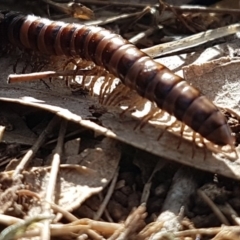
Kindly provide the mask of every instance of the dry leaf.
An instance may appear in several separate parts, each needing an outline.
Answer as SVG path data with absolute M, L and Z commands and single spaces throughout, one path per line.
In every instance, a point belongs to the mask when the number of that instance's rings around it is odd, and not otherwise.
M 115 141 L 109 139 L 105 139 L 94 149 L 87 149 L 81 154 L 82 158 L 81 165 L 64 165 L 60 167 L 56 189 L 55 198 L 55 202 L 70 212 L 80 206 L 86 199 L 102 190 L 111 180 L 117 169 L 120 158 L 120 152 L 115 146 Z M 24 184 L 29 186 L 31 191 L 37 192 L 40 196 L 44 196 L 48 182 L 50 172 L 45 168 L 35 168 L 28 172 L 24 172 Z M 32 206 L 31 212 L 35 212 L 35 206 Z
M 240 99 L 240 88 L 239 77 L 240 73 L 239 69 L 240 63 L 240 58 L 236 58 L 232 59 L 228 57 L 225 57 L 199 64 L 195 64 L 189 65 L 183 68 L 185 76 L 187 80 L 191 80 L 192 84 L 198 88 L 220 107 L 226 107 L 231 109 L 240 115 L 240 109 L 239 105 Z
M 57 184 L 55 190 L 55 202 L 66 210 L 71 211 L 80 206 L 86 199 L 95 194 L 100 192 L 111 180 L 115 173 L 119 163 L 120 157 L 120 152 L 116 145 L 115 141 L 106 138 L 94 149 L 86 149 L 81 155 L 82 159 L 81 164 L 75 165 L 61 165 L 59 170 Z M 43 201 L 46 191 L 47 185 L 49 184 L 50 168 L 48 167 L 35 167 L 23 172 L 23 181 L 15 183 L 11 178 L 13 172 L 4 172 L 0 174 L 1 179 L 9 179 L 7 188 L 10 190 L 4 192 L 1 196 L 0 203 L 1 207 L 7 204 L 7 206 L 11 206 L 16 199 L 16 190 L 25 189 L 37 193 Z M 26 200 L 27 197 L 24 196 L 25 202 L 25 206 L 29 215 L 34 215 L 41 213 L 44 202 L 40 201 Z M 2 187 L 6 188 L 3 180 L 2 182 Z M 6 197 L 3 197 L 7 194 L 8 198 L 5 202 Z

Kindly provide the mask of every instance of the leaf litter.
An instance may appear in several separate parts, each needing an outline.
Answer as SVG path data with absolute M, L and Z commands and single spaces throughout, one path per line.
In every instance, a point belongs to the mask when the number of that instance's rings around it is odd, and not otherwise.
M 130 114 L 126 114 L 123 118 L 119 118 L 119 109 L 113 106 L 100 107 L 97 103 L 98 99 L 87 96 L 80 96 L 76 98 L 71 95 L 71 91 L 66 90 L 64 86 L 58 90 L 58 82 L 47 81 L 39 83 L 33 82 L 14 85 L 10 86 L 6 84 L 7 75 L 13 71 L 8 63 L 3 63 L 3 73 L 1 91 L 1 104 L 9 106 L 15 110 L 19 104 L 25 107 L 22 116 L 26 113 L 26 108 L 31 108 L 30 113 L 35 108 L 48 111 L 71 122 L 77 123 L 80 128 L 80 132 L 86 133 L 87 129 L 94 132 L 98 143 L 92 143 L 91 148 L 82 146 L 86 137 L 80 133 L 79 154 L 65 157 L 65 166 L 62 162 L 62 153 L 48 150 L 52 143 L 58 142 L 56 130 L 52 129 L 47 134 L 39 147 L 44 143 L 48 151 L 47 158 L 43 156 L 37 156 L 46 159 L 51 165 L 51 160 L 57 159 L 57 179 L 54 194 L 50 196 L 56 205 L 46 201 L 47 190 L 53 168 L 44 166 L 26 168 L 24 164 L 16 173 L 16 167 L 8 166 L 8 170 L 2 173 L 1 187 L 2 191 L 1 197 L 3 205 L 2 213 L 21 217 L 39 214 L 43 211 L 49 211 L 49 207 L 55 210 L 57 222 L 63 216 L 73 223 L 67 224 L 50 224 L 47 229 L 51 229 L 52 236 L 66 235 L 73 234 L 87 235 L 90 239 L 99 239 L 100 235 L 114 239 L 146 239 L 159 232 L 158 238 L 174 239 L 180 236 L 188 236 L 189 232 L 182 231 L 183 215 L 182 206 L 194 193 L 200 181 L 202 181 L 201 172 L 194 173 L 186 167 L 180 168 L 172 162 L 174 170 L 170 171 L 166 163 L 156 168 L 151 174 L 156 177 L 155 173 L 169 171 L 170 175 L 166 178 L 173 184 L 166 184 L 162 187 L 164 193 L 161 207 L 162 213 L 152 222 L 152 226 L 145 226 L 146 208 L 142 205 L 140 200 L 135 200 L 133 206 L 139 207 L 128 216 L 123 202 L 123 206 L 119 205 L 120 199 L 119 195 L 115 196 L 113 190 L 118 184 L 113 182 L 113 189 L 107 194 L 103 189 L 118 171 L 120 157 L 123 153 L 115 146 L 116 142 L 109 139 L 116 139 L 164 158 L 172 160 L 185 165 L 211 172 L 218 175 L 218 181 L 221 181 L 221 175 L 235 179 L 239 179 L 239 170 L 238 161 L 233 161 L 217 156 L 210 151 L 196 147 L 193 154 L 192 142 L 181 140 L 179 146 L 179 136 L 170 132 L 165 132 L 159 141 L 158 137 L 162 130 L 152 123 L 147 123 L 141 128 L 134 129 L 139 123 L 141 117 L 135 115 L 134 119 Z M 109 221 L 113 216 L 115 221 L 120 221 L 119 213 L 125 213 L 124 224 L 111 225 L 110 223 L 104 226 L 102 221 L 84 220 L 81 216 L 79 221 L 67 211 L 75 211 L 76 215 L 80 214 L 80 209 L 84 206 L 93 213 L 89 206 L 84 204 L 91 195 L 102 192 L 113 198 L 106 200 L 111 207 L 106 208 L 104 213 Z M 199 88 L 211 98 L 212 88 L 207 94 L 208 84 L 221 75 L 211 76 L 209 73 L 207 85 L 202 82 L 207 78 L 202 79 Z M 193 229 L 192 235 L 208 233 L 214 235 L 220 232 L 225 236 L 221 228 L 211 229 Z M 175 62 L 170 57 L 161 59 L 168 66 L 176 70 L 182 66 L 182 61 L 176 62 L 174 68 L 167 62 Z M 186 59 L 197 58 L 197 54 L 191 53 L 175 56 L 175 60 L 181 57 L 186 65 Z M 222 95 L 226 83 L 218 85 L 214 83 L 215 96 Z M 120 102 L 126 105 L 133 100 L 138 104 L 137 96 L 133 94 L 132 98 L 126 99 L 122 94 Z M 13 138 L 4 138 L 11 132 L 15 132 L 15 127 L 10 131 L 5 131 L 3 136 L 6 143 L 11 143 Z M 28 139 L 25 134 L 15 137 L 15 141 L 22 146 L 24 137 Z M 151 176 L 145 187 L 145 191 L 150 191 L 152 178 Z M 150 194 L 141 198 L 146 202 L 152 200 Z M 29 236 L 38 236 L 39 232 L 29 230 Z M 26 155 L 29 151 L 26 147 L 20 152 L 21 156 Z M 126 178 L 122 178 L 120 173 L 119 180 L 124 179 L 123 187 L 128 187 Z M 185 76 L 193 70 L 187 66 L 184 71 Z M 196 75 L 190 76 L 190 81 L 200 75 L 197 71 Z M 3 117 L 4 123 L 8 123 L 9 115 Z M 128 201 L 136 196 L 133 191 L 129 196 Z M 24 144 L 30 147 L 36 138 L 30 142 Z M 141 110 L 146 102 L 139 104 Z M 234 197 L 229 200 L 234 206 Z M 31 158 L 27 158 L 25 163 L 29 163 Z M 232 228 L 233 236 L 237 229 Z M 126 189 L 122 187 L 121 191 L 126 193 Z M 180 197 L 174 195 L 179 191 Z M 178 199 L 182 199 L 178 203 L 174 201 Z M 230 76 L 223 75 L 228 80 Z M 50 85 L 50 90 L 45 87 Z M 10 70 L 6 72 L 6 66 Z M 41 125 L 39 129 L 45 129 Z M 167 190 L 171 185 L 171 191 Z M 156 196 L 162 196 L 155 192 Z M 107 232 L 106 228 L 112 229 Z M 215 101 L 218 105 L 220 101 Z M 232 230 L 228 228 L 226 232 Z M 15 121 L 11 124 L 16 125 Z M 219 204 L 216 208 L 220 208 Z

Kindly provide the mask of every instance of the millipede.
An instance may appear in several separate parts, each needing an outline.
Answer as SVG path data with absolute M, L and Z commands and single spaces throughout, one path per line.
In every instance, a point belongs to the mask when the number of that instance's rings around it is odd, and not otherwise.
M 191 86 L 182 78 L 175 74 L 165 66 L 157 62 L 121 36 L 103 28 L 96 26 L 87 26 L 79 24 L 54 21 L 32 15 L 24 15 L 18 12 L 6 11 L 0 11 L 0 46 L 10 44 L 24 50 L 31 50 L 39 52 L 43 54 L 72 57 L 77 57 L 94 62 L 98 66 L 105 68 L 108 72 L 119 78 L 124 85 L 135 91 L 142 97 L 147 99 L 156 104 L 158 108 L 170 114 L 209 141 L 219 146 L 230 145 L 233 149 L 235 140 L 231 133 L 231 130 L 224 116 L 218 108 L 206 97 L 200 94 L 198 90 Z

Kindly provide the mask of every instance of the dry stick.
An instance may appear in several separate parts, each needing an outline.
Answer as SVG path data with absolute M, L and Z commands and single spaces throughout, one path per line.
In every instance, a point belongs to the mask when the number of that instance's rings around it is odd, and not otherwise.
M 240 226 L 240 218 L 237 212 L 233 209 L 231 205 L 227 203 L 225 203 L 225 207 L 226 207 L 230 216 L 235 224 Z
M 34 156 L 38 150 L 45 141 L 50 132 L 51 132 L 59 120 L 58 116 L 54 116 L 52 120 L 51 120 L 46 128 L 40 135 L 39 137 L 33 146 L 27 152 L 24 156 L 21 161 L 16 168 L 13 174 L 13 177 L 16 178 L 23 170 Z
M 166 6 L 166 9 L 169 9 L 170 7 L 175 9 L 176 11 L 181 12 L 199 13 L 212 13 L 229 14 L 240 14 L 240 9 L 222 8 L 223 9 L 219 8 L 206 7 L 198 6 L 179 6 L 169 5 L 171 6 Z
M 107 221 L 113 223 L 114 222 L 111 216 L 110 215 L 110 214 L 107 208 L 106 208 L 104 212 L 104 215 Z
M 147 6 L 139 13 L 140 14 L 136 16 L 134 20 L 130 23 L 130 26 L 128 23 L 127 27 L 126 25 L 127 29 L 131 28 L 134 24 L 147 14 L 150 13 L 154 15 L 156 11 L 156 9 L 154 8 L 152 8 L 148 6 Z
M 108 4 L 112 5 L 110 6 L 122 7 L 126 7 L 141 8 L 145 8 L 146 6 L 146 4 L 144 3 L 136 3 L 129 1 L 125 3 L 126 2 L 115 2 L 111 1 L 110 3 L 110 1 L 106 2 L 107 1 L 91 0 L 81 0 L 82 5 L 84 3 L 96 5 L 102 6 L 106 6 Z M 150 6 L 160 6 L 157 4 L 153 4 L 155 5 L 149 4 L 147 5 Z
M 160 28 L 156 26 L 157 27 L 152 27 L 143 32 L 139 33 L 130 39 L 129 38 L 129 42 L 133 43 L 131 44 L 135 44 L 137 43 L 142 39 L 151 35 L 156 31 L 160 29 Z
M 153 58 L 161 56 L 165 54 L 177 52 L 186 49 L 193 47 L 195 47 L 213 40 L 229 35 L 233 34 L 239 31 L 240 31 L 240 24 L 236 23 L 238 24 L 233 24 L 225 27 L 221 27 L 213 30 L 210 30 L 196 34 L 190 36 L 179 40 L 153 46 L 148 48 L 142 49 L 142 51 L 146 53 Z
M 86 76 L 92 73 L 91 70 L 68 70 L 66 71 L 50 71 L 38 72 L 23 74 L 10 74 L 8 78 L 8 83 L 14 83 L 30 81 L 37 80 L 45 78 L 49 78 L 67 76 L 83 75 Z
M 163 222 L 163 226 L 162 231 L 158 232 L 158 233 L 153 235 L 150 239 L 152 240 L 159 239 L 160 236 L 165 235 L 166 231 L 175 232 L 181 230 L 181 220 L 179 214 L 181 211 L 182 207 L 184 207 L 189 198 L 195 191 L 197 187 L 196 174 L 193 170 L 187 167 L 182 167 L 176 172 L 174 176 L 172 185 L 163 205 L 162 212 L 158 217 L 157 222 Z
M 50 202 L 52 202 L 54 197 L 55 188 L 60 164 L 60 160 L 62 153 L 63 146 L 67 125 L 67 120 L 62 120 L 61 126 L 59 131 L 59 135 L 56 147 L 51 166 L 51 170 L 45 199 L 46 201 L 44 208 L 47 214 L 51 215 L 51 206 Z M 41 234 L 41 238 L 42 240 L 46 240 L 50 239 L 50 224 L 49 220 L 45 220 L 47 221 L 44 221 L 44 226 L 42 229 Z
M 144 188 L 142 192 L 141 201 L 140 199 L 141 204 L 143 203 L 147 203 L 148 199 L 150 195 L 150 192 L 152 184 L 152 180 L 156 173 L 157 172 L 161 170 L 166 164 L 167 163 L 166 161 L 161 159 L 160 161 L 160 158 L 156 165 L 152 173 L 144 187 Z
M 226 225 L 230 225 L 229 221 L 227 219 L 222 213 L 219 209 L 214 203 L 202 190 L 198 189 L 197 193 L 211 209 L 217 217 L 222 223 Z
M 50 203 L 52 208 L 55 212 L 61 213 L 63 217 L 71 222 L 76 221 L 79 219 L 73 215 L 73 214 L 66 210 L 62 207 L 54 203 Z
M 102 215 L 111 197 L 115 187 L 117 181 L 119 168 L 117 168 L 114 175 L 114 178 L 113 178 L 110 186 L 104 200 L 103 201 L 100 206 L 94 217 L 94 220 L 98 220 Z
M 103 20 L 99 20 L 87 22 L 86 21 L 85 25 L 99 25 L 99 26 L 111 23 L 117 21 L 130 18 L 133 17 L 137 17 L 145 11 L 144 9 L 143 11 L 134 13 L 124 14 L 123 14 L 116 16 L 107 18 L 109 19 Z

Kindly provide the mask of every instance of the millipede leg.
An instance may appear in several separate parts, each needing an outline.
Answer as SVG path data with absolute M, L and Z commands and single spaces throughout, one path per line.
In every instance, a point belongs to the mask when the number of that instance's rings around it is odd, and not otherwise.
M 163 127 L 163 132 L 158 136 L 157 140 L 159 141 L 160 139 L 163 135 L 165 131 L 169 130 L 169 129 L 174 127 L 174 125 L 175 127 L 177 123 L 178 125 L 178 121 L 176 121 L 178 120 L 174 121 L 171 125 L 167 126 L 164 128 Z
M 104 75 L 106 72 L 104 70 L 96 68 L 95 70 L 94 68 L 93 75 L 95 75 L 90 81 L 89 88 L 91 92 L 91 95 L 94 95 L 94 87 L 97 81 L 99 80 L 100 76 Z M 104 88 L 106 84 L 107 86 L 107 81 L 104 81 L 104 83 L 102 83 L 100 88 L 99 95 L 99 102 L 102 103 L 104 97 L 103 88 Z
M 69 65 L 69 64 L 73 64 L 74 66 L 78 66 L 78 61 L 77 63 L 76 59 L 72 58 L 68 60 L 68 62 L 67 60 L 63 66 L 63 70 L 66 70 Z
M 177 149 L 179 149 L 182 142 L 183 135 L 185 127 L 185 124 L 181 123 L 180 122 L 181 127 L 180 128 L 180 136 L 181 136 L 179 140 L 179 145 L 178 143 Z
M 192 157 L 191 155 L 192 159 L 193 159 L 195 155 L 195 149 L 197 145 L 196 140 L 196 132 L 193 131 L 193 135 L 192 136 L 193 140 L 192 145 Z
M 103 104 L 106 105 L 111 106 L 109 105 L 114 106 L 115 102 L 119 102 L 119 97 L 122 97 L 127 95 L 130 91 L 130 89 L 126 87 L 122 84 L 121 84 L 117 86 L 107 97 L 104 101 Z M 113 83 L 111 80 L 111 84 Z
M 131 112 L 136 110 L 136 106 L 130 106 L 128 107 L 120 113 L 120 118 L 123 118 L 124 116 L 127 112 Z
M 112 85 L 114 81 L 114 78 L 111 76 L 107 76 L 108 79 L 106 80 L 105 78 L 106 85 L 105 83 L 104 88 L 100 88 L 103 89 L 101 95 L 101 100 L 103 101 L 101 101 L 103 104 L 108 106 L 113 105 L 113 103 L 115 99 L 113 97 L 111 101 L 110 102 L 110 98 L 104 99 L 104 98 L 110 90 Z M 111 93 L 107 96 L 111 96 L 113 94 Z M 117 97 L 116 99 L 115 103 L 117 101 Z
M 147 122 L 151 120 L 152 119 L 153 119 L 158 116 L 159 117 L 161 117 L 164 113 L 164 111 L 159 111 L 161 112 L 157 111 L 155 108 L 151 110 L 148 114 L 143 117 L 142 118 L 140 122 L 135 126 L 134 130 L 138 128 L 141 129 L 147 124 Z
M 120 117 L 123 117 L 127 112 L 131 112 L 129 113 L 136 111 L 138 108 L 139 102 L 143 103 L 142 102 L 142 98 L 138 98 L 138 97 L 132 102 L 131 103 L 125 110 L 124 110 L 120 113 Z M 126 96 L 128 92 L 126 92 L 125 94 Z M 130 90 L 128 87 L 127 90 L 128 88 L 130 92 Z M 141 120 L 140 121 L 141 123 Z
M 102 84 L 100 88 L 99 97 L 99 102 L 102 103 L 105 101 L 104 97 L 106 92 L 105 88 L 106 90 L 108 83 L 109 79 L 110 81 L 110 77 L 107 73 L 107 76 L 105 76 L 105 80 Z M 99 70 L 99 75 L 105 75 L 105 71 L 101 70 Z

